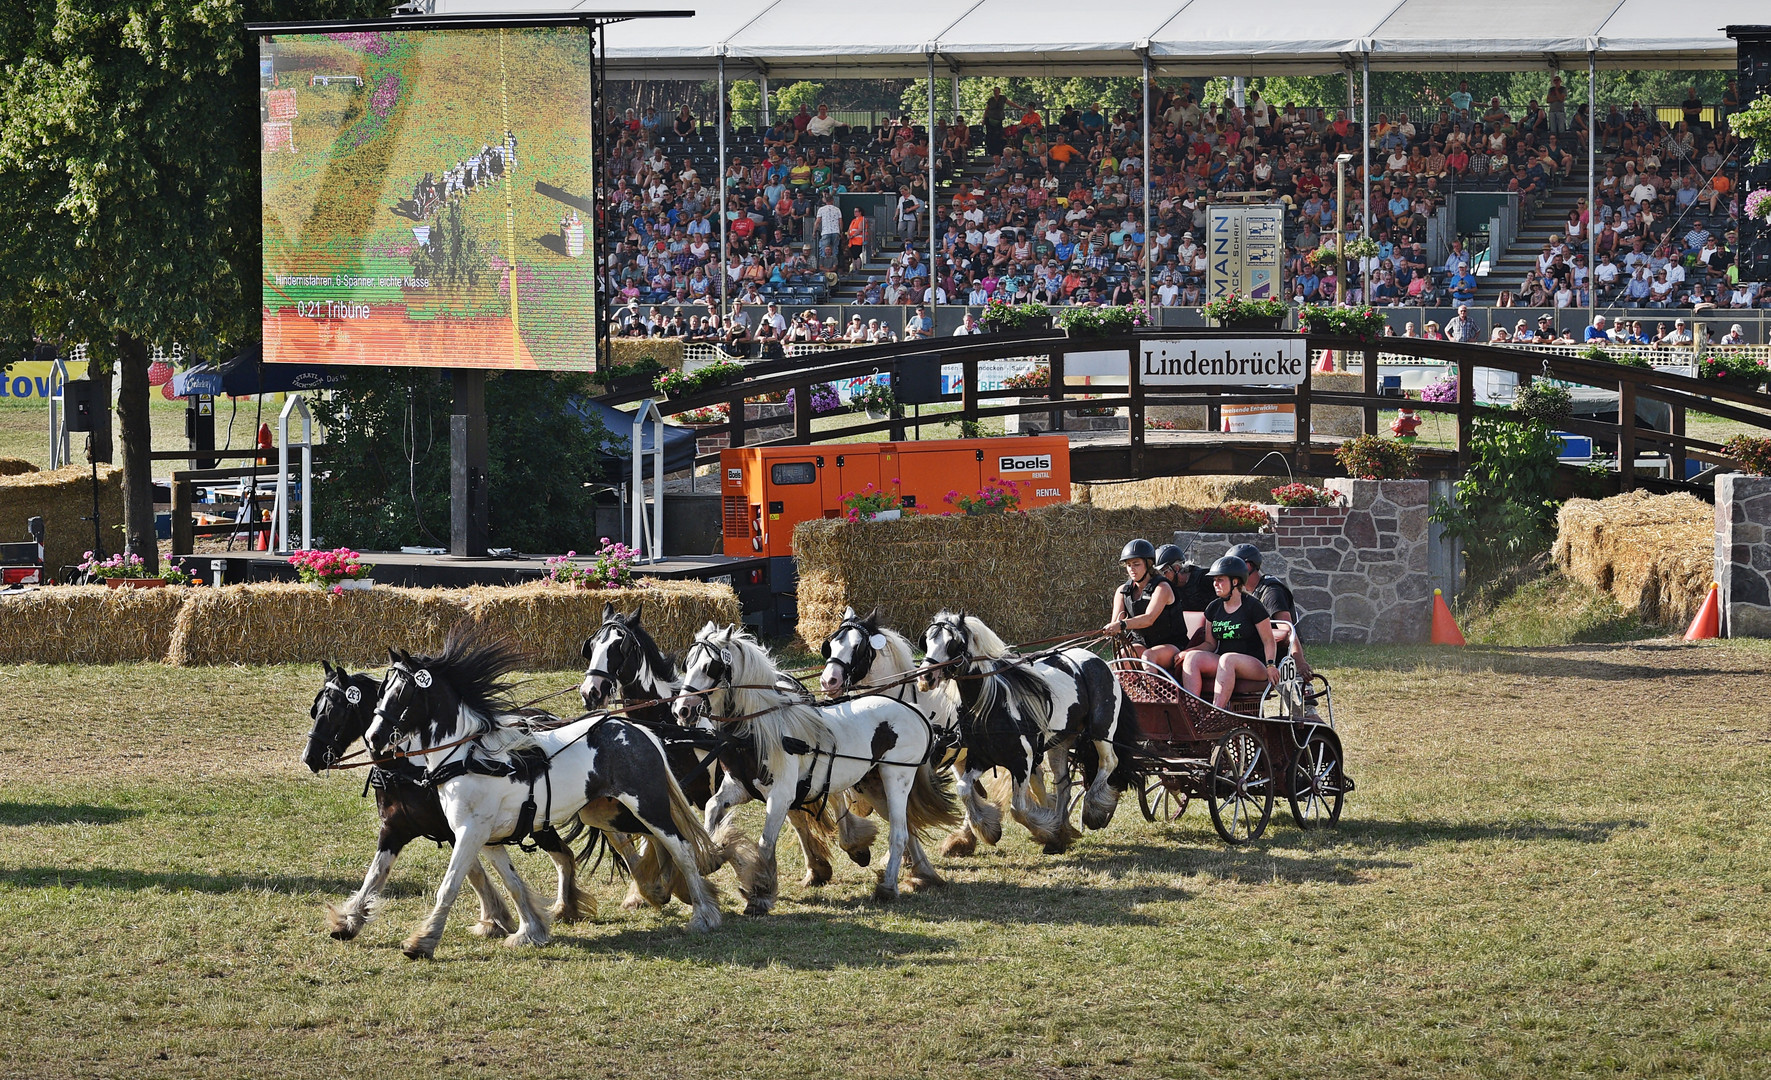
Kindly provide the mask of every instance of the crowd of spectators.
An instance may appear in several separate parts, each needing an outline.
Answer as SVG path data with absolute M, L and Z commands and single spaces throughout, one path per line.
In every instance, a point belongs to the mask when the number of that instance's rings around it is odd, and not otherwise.
M 1249 93 L 1245 102 L 1198 102 L 1185 90 L 1154 91 L 1148 156 L 1136 111 L 1065 108 L 1051 115 L 994 90 L 975 126 L 962 116 L 928 131 L 906 119 L 851 130 L 820 107 L 753 128 L 727 127 L 728 167 L 717 177 L 716 134 L 683 107 L 673 118 L 627 112 L 607 165 L 608 285 L 621 299 L 626 332 L 675 332 L 726 340 L 755 338 L 764 305 L 818 303 L 866 246 L 891 254 L 885 271 L 855 282 L 857 303 L 912 305 L 1034 300 L 1049 303 L 1129 303 L 1142 298 L 1142 264 L 1147 256 L 1157 304 L 1190 307 L 1204 302 L 1206 204 L 1215 199 L 1278 201 L 1286 210 L 1283 295 L 1297 301 L 1333 301 L 1336 264 L 1318 253 L 1341 219 L 1350 238 L 1367 221 L 1378 252 L 1347 268 L 1346 299 L 1380 305 L 1584 306 L 1594 285 L 1600 303 L 1645 307 L 1754 307 L 1771 302 L 1771 295 L 1731 279 L 1736 200 L 1724 168 L 1738 144 L 1694 92 L 1671 124 L 1638 103 L 1600 109 L 1601 176 L 1595 208 L 1581 199 L 1516 290 L 1478 279 L 1462 243 L 1429 259 L 1426 226 L 1453 190 L 1508 190 L 1536 209 L 1557 185 L 1583 182 L 1589 118 L 1584 104 L 1571 110 L 1558 76 L 1545 100 L 1511 111 L 1496 98 L 1483 106 L 1463 87 L 1427 113 L 1379 111 L 1371 130 L 1371 201 L 1364 203 L 1360 127 L 1345 111 L 1304 110 Z M 890 208 L 891 235 L 880 236 L 858 207 L 845 221 L 837 195 L 878 192 Z M 935 260 L 928 258 L 930 148 L 936 156 Z M 1336 156 L 1346 153 L 1347 207 L 1336 207 Z M 1143 172 L 1150 169 L 1150 234 L 1144 233 Z M 717 300 L 722 272 L 734 305 L 721 316 Z M 727 259 L 719 260 L 720 214 L 726 218 Z M 820 340 L 854 330 L 818 324 Z

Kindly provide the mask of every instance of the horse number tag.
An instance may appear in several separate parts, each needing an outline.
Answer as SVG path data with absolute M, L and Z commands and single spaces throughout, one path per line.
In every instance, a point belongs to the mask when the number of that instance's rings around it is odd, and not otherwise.
M 883 650 L 887 645 L 887 638 L 882 634 L 874 634 L 869 638 L 869 643 L 874 650 Z
M 414 683 L 421 688 L 430 688 L 434 679 L 427 669 L 420 669 L 414 673 L 413 678 Z
M 345 696 L 348 703 L 354 706 L 360 704 L 362 700 L 362 692 L 360 688 L 356 687 L 350 687 L 346 692 Z

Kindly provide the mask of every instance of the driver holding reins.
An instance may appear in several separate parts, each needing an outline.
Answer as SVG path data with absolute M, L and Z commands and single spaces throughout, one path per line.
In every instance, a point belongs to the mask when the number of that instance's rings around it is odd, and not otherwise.
M 1146 661 L 1171 670 L 1188 641 L 1184 616 L 1173 586 L 1156 568 L 1157 552 L 1148 540 L 1139 538 L 1128 542 L 1122 550 L 1120 561 L 1127 574 L 1127 581 L 1114 591 L 1113 617 L 1102 629 L 1103 633 L 1113 635 L 1134 633 L 1143 646 L 1139 653 Z

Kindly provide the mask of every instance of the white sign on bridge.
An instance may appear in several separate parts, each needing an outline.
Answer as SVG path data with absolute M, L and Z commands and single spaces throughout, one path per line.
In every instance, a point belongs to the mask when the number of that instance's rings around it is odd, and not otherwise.
M 1303 337 L 1239 339 L 1223 338 L 1140 342 L 1135 353 L 1143 386 L 1298 385 L 1308 377 L 1308 354 Z

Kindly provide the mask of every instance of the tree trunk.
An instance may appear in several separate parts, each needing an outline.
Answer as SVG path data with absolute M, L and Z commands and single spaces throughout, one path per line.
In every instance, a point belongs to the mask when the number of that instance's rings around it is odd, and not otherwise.
M 150 575 L 157 574 L 159 569 L 158 542 L 155 531 L 151 457 L 152 444 L 149 411 L 149 357 L 146 343 L 124 333 L 117 339 L 119 384 L 118 417 L 122 444 L 125 534 L 127 549 L 143 560 Z
M 111 366 L 107 364 L 101 373 L 97 360 L 88 364 L 88 377 L 93 384 L 93 400 L 96 407 L 102 410 L 102 417 L 89 434 L 92 460 L 106 465 L 115 461 L 113 441 L 113 419 L 111 415 L 111 392 L 113 373 Z M 70 444 L 70 450 L 78 461 L 80 446 Z

